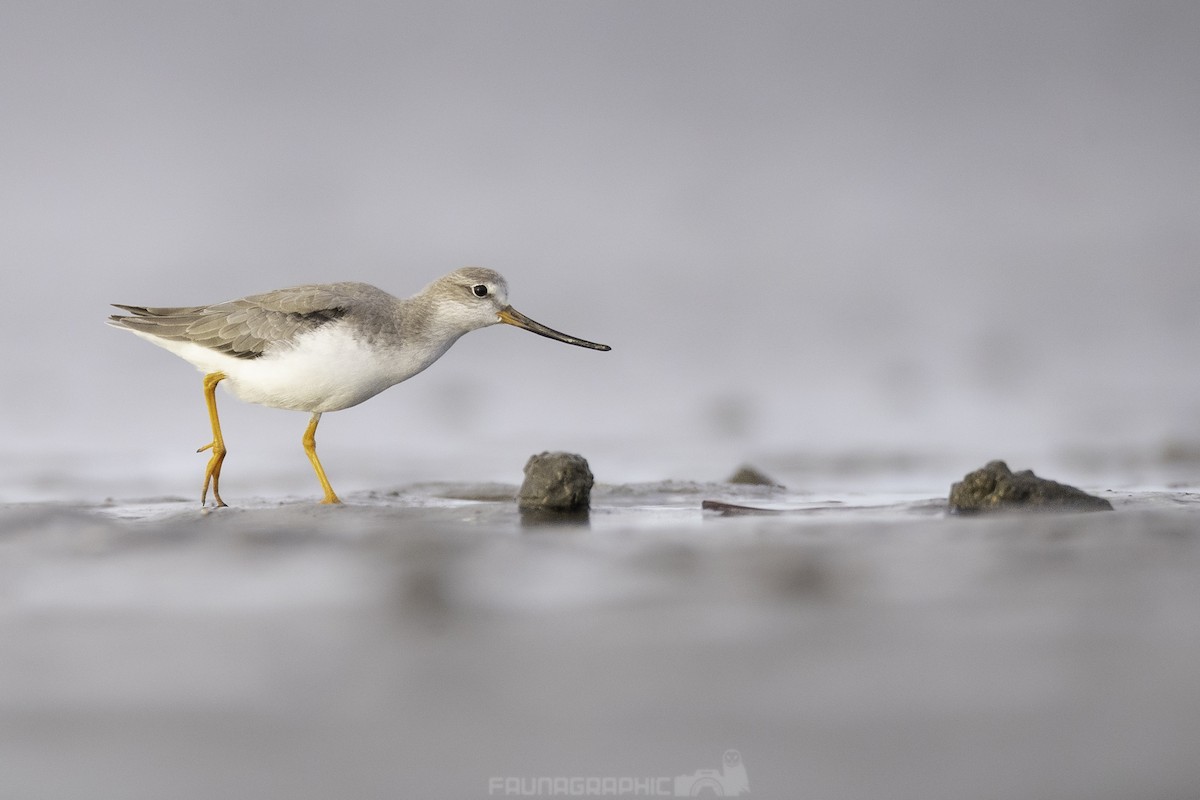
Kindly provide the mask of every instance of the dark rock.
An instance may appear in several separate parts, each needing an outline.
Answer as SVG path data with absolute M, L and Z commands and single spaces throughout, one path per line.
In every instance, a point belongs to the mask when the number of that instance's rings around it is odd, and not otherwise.
M 1077 488 L 1037 476 L 1030 470 L 1013 473 L 1003 461 L 992 461 L 982 468 L 966 475 L 962 481 L 952 485 L 949 498 L 949 509 L 956 513 L 972 513 L 1017 510 L 1060 511 L 1086 511 L 1113 510 L 1108 500 L 1091 495 Z
M 577 454 L 558 452 L 544 452 L 530 457 L 524 468 L 525 478 L 518 494 L 518 507 L 524 512 L 531 511 L 565 513 L 586 512 L 590 504 L 590 494 L 594 481 L 586 459 Z
M 741 465 L 726 481 L 726 483 L 735 484 L 769 486 L 782 488 L 781 484 L 753 467 L 748 465 Z

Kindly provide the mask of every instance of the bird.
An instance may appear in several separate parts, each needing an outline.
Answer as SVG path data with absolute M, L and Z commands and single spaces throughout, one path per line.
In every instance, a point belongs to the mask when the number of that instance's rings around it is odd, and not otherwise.
M 439 359 L 463 334 L 502 322 L 567 344 L 605 352 L 611 347 L 558 332 L 516 311 L 508 302 L 508 283 L 497 271 L 480 267 L 463 267 L 440 278 L 409 298 L 399 298 L 367 283 L 351 282 L 301 285 L 211 305 L 163 307 L 111 304 L 128 314 L 111 314 L 107 321 L 177 355 L 200 370 L 213 440 L 196 451 L 210 451 L 201 494 L 201 508 L 206 507 L 210 484 L 215 508 L 227 506 L 218 492 L 222 465 L 227 453 L 217 410 L 216 389 L 221 382 L 237 399 L 270 407 L 308 412 L 311 416 L 302 439 L 303 447 L 323 490 L 323 504 L 340 504 L 317 455 L 315 435 L 322 414 L 350 408 L 419 373 Z

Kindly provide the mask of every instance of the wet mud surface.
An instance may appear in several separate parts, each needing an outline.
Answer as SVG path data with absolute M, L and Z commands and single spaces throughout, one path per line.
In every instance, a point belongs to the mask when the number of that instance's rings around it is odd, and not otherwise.
M 493 779 L 588 776 L 678 777 L 721 768 L 723 752 L 738 750 L 754 798 L 1188 797 L 1200 788 L 1194 742 L 1200 740 L 1200 579 L 1200 495 L 1186 488 L 1103 491 L 1115 512 L 963 518 L 945 513 L 945 498 L 914 494 L 796 494 L 768 486 L 673 482 L 594 487 L 591 514 L 559 524 L 522 519 L 513 484 L 426 484 L 346 496 L 346 508 L 264 499 L 211 513 L 173 497 L 118 500 L 92 506 L 12 505 L 0 508 L 0 788 L 10 797 L 482 797 L 498 795 Z M 700 508 L 706 500 L 780 513 L 726 514 Z

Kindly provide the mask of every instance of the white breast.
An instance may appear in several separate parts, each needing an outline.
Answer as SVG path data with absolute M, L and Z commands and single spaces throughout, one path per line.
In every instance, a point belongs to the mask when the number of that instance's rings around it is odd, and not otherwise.
M 221 372 L 227 376 L 224 383 L 233 395 L 244 401 L 272 407 L 313 412 L 336 411 L 356 405 L 423 370 L 444 353 L 455 339 L 434 347 L 411 343 L 379 350 L 356 338 L 344 325 L 330 324 L 300 336 L 291 347 L 280 348 L 255 359 L 236 358 L 187 342 L 170 341 L 139 333 L 144 338 L 174 353 L 206 373 Z

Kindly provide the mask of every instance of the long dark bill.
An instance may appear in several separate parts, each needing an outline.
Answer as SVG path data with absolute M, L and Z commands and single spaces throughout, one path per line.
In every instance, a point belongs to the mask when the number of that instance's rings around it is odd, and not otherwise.
M 514 309 L 509 305 L 497 312 L 500 321 L 545 337 L 569 344 L 600 351 L 607 351 L 611 350 L 610 346 L 592 342 L 568 335 L 552 329 L 527 317 Z

